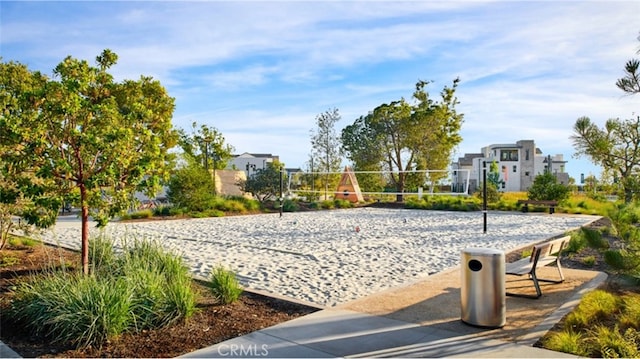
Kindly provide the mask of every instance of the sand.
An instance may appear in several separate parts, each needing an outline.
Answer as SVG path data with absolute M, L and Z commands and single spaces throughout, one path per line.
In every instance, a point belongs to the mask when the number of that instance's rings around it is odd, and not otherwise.
M 458 212 L 364 208 L 354 209 L 278 214 L 267 214 L 214 218 L 118 223 L 110 223 L 102 233 L 114 239 L 140 239 L 157 241 L 183 257 L 195 276 L 207 279 L 214 267 L 221 265 L 234 271 L 245 287 L 327 307 L 346 303 L 391 288 L 419 281 L 431 275 L 459 265 L 461 250 L 471 247 L 500 249 L 507 252 L 575 229 L 599 218 L 595 216 L 504 212 L 489 212 L 487 216 L 487 234 L 483 233 L 483 217 L 481 212 Z M 74 249 L 80 248 L 80 223 L 77 218 L 61 217 L 56 226 L 42 233 L 44 241 Z M 102 234 L 92 222 L 91 234 L 96 235 Z

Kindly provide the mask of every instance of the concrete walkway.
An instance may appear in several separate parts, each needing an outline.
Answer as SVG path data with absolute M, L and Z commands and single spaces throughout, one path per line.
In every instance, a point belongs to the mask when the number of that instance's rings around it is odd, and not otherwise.
M 445 296 L 441 295 L 443 287 L 455 283 L 459 275 L 459 268 L 454 268 L 423 282 L 389 291 L 348 305 L 327 309 L 184 355 L 185 358 L 216 358 L 243 357 L 300 358 L 361 357 L 463 357 L 486 358 L 554 358 L 574 356 L 531 346 L 577 305 L 584 294 L 596 288 L 606 280 L 607 275 L 600 272 L 565 270 L 567 278 L 580 278 L 562 288 L 543 287 L 543 301 L 507 297 L 507 320 L 513 317 L 518 329 L 509 327 L 489 329 L 470 326 L 460 320 L 458 292 L 450 291 Z M 542 311 L 549 314 L 539 320 L 521 321 L 518 317 L 522 306 L 527 306 L 530 311 Z M 422 289 L 423 297 L 419 304 L 405 305 L 400 298 L 410 296 L 417 289 Z M 378 297 L 390 297 L 393 303 L 380 305 Z M 429 310 L 430 304 L 438 307 Z M 393 310 L 383 309 L 390 306 Z M 374 315 L 366 312 L 378 312 Z

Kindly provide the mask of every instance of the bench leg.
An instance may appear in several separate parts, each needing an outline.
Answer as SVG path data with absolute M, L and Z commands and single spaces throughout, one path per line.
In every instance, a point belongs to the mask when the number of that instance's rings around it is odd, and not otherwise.
M 539 281 L 553 283 L 560 283 L 564 282 L 564 276 L 563 274 L 561 265 L 559 260 L 554 264 L 556 264 L 556 268 L 557 268 L 560 279 L 559 280 L 551 279 L 546 279 L 538 278 L 537 280 Z
M 518 297 L 533 299 L 539 299 L 542 295 L 542 293 L 539 285 L 539 281 L 535 274 L 535 270 L 534 272 L 530 273 L 530 278 L 533 282 L 536 290 L 536 295 L 507 292 L 505 293 L 507 296 Z
M 553 206 L 550 206 L 549 209 L 549 214 L 554 214 L 555 210 Z

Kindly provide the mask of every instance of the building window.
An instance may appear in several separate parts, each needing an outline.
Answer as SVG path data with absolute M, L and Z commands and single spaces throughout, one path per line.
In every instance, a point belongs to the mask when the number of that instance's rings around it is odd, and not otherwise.
M 525 176 L 530 176 L 530 172 L 528 171 L 526 171 L 525 174 Z
M 517 171 L 517 167 L 515 164 L 513 167 L 513 172 L 516 173 Z
M 500 160 L 503 161 L 518 161 L 518 150 L 501 150 L 500 155 Z
M 526 149 L 525 152 L 525 160 L 528 161 L 529 161 L 529 149 Z

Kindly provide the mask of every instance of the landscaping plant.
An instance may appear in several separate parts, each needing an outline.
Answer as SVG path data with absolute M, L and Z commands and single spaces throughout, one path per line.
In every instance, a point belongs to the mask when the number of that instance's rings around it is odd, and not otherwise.
M 26 324 L 34 334 L 48 337 L 55 342 L 64 342 L 79 348 L 92 346 L 99 347 L 108 340 L 128 331 L 139 332 L 146 329 L 161 327 L 190 317 L 195 311 L 196 296 L 191 287 L 191 276 L 181 257 L 168 253 L 156 242 L 137 240 L 130 243 L 126 242 L 122 252 L 116 255 L 110 246 L 113 242 L 103 238 L 92 240 L 92 276 L 66 270 L 59 271 L 49 270 L 32 281 L 19 284 L 9 315 L 15 320 Z
M 243 292 L 243 290 L 238 281 L 235 275 L 232 271 L 228 270 L 221 266 L 217 266 L 211 273 L 210 287 L 212 292 L 221 304 L 229 304 L 235 302 Z

